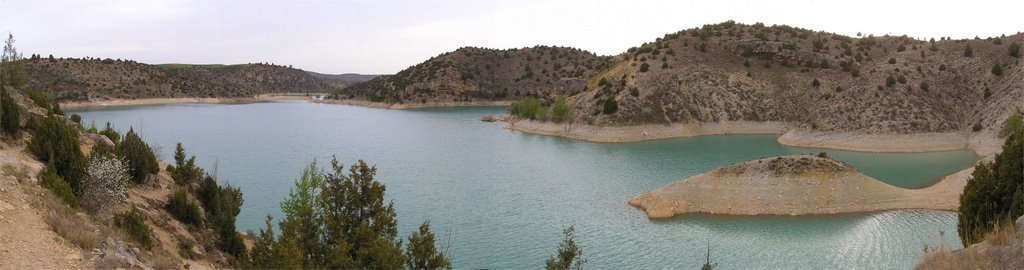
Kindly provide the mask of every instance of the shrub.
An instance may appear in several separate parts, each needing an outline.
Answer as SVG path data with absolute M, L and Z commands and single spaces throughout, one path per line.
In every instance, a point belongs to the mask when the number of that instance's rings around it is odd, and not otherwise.
M 647 72 L 649 69 L 649 63 L 648 65 L 645 61 L 644 63 L 641 63 L 639 71 L 642 72 Z
M 131 128 L 117 148 L 117 155 L 124 160 L 128 165 L 132 181 L 136 183 L 143 183 L 150 174 L 158 173 L 159 169 L 155 155 L 149 145 L 144 142 Z
M 817 157 L 824 158 L 829 158 L 828 154 L 825 152 L 819 152 L 817 155 Z
M 947 69 L 946 65 L 942 64 L 941 63 L 938 69 L 940 71 L 945 71 Z
M 963 52 L 964 57 L 972 57 L 973 55 L 973 50 L 969 43 L 967 44 L 964 49 L 964 54 Z
M 634 97 L 639 97 L 639 91 L 637 87 L 633 87 L 628 91 L 630 91 L 630 95 Z
M 831 66 L 827 59 L 822 59 L 822 60 L 819 65 L 819 67 L 823 69 L 827 69 L 831 68 Z
M 997 63 L 992 67 L 991 72 L 992 74 L 996 76 L 1001 76 L 1003 72 L 1002 65 L 998 63 Z
M 185 224 L 191 225 L 199 227 L 204 223 L 198 207 L 196 204 L 189 200 L 187 191 L 182 188 L 178 188 L 169 198 L 165 208 L 174 218 Z
M 1018 113 L 1013 113 L 1004 121 L 1001 133 L 1004 137 L 1019 129 L 1021 129 L 1022 125 L 1022 116 Z
M 901 84 L 906 84 L 907 82 L 907 80 L 905 76 L 901 74 L 898 76 L 897 77 L 897 81 Z
M 930 89 L 929 85 L 926 81 L 922 81 L 919 86 L 922 90 L 927 91 Z
M 893 86 L 896 82 L 896 78 L 891 75 L 886 78 L 886 86 L 889 87 Z
M 89 178 L 84 183 L 83 192 L 81 196 L 81 203 L 88 210 L 94 211 L 125 202 L 127 197 L 128 171 L 123 161 L 111 156 L 100 154 L 94 154 L 90 159 L 88 169 Z
M 110 123 L 111 122 L 107 122 L 105 128 L 101 131 L 98 132 L 99 135 L 103 135 L 109 139 L 113 142 L 115 146 L 120 144 L 120 140 L 121 136 L 118 131 L 114 129 Z M 95 127 L 92 127 L 93 130 L 95 130 Z
M 1012 42 L 1008 47 L 1009 55 L 1013 57 L 1020 57 L 1021 51 L 1021 47 L 1020 43 L 1016 42 Z
M 606 114 L 612 114 L 616 112 L 618 108 L 617 103 L 614 99 L 615 98 L 608 98 L 603 104 L 603 113 Z
M 195 156 L 191 156 L 186 162 L 185 153 L 182 143 L 178 142 L 176 148 L 174 155 L 175 162 L 175 166 L 168 165 L 168 171 L 172 177 L 176 184 L 186 186 L 198 181 L 203 174 L 204 173 L 202 169 L 195 165 Z
M 552 120 L 556 122 L 561 122 L 567 120 L 571 117 L 571 110 L 566 101 L 564 97 L 558 97 L 552 107 Z
M 80 115 L 76 114 L 72 114 L 70 118 L 71 118 L 72 121 L 80 125 L 82 125 L 81 120 L 82 120 Z
M 533 97 L 525 97 L 522 101 L 518 102 L 514 102 L 510 105 L 509 112 L 511 114 L 522 118 L 535 119 L 537 115 L 537 111 L 541 109 L 540 101 Z
M 983 126 L 982 127 L 981 123 L 975 123 L 972 127 L 972 131 L 977 132 L 981 130 L 982 130 Z
M 562 269 L 582 269 L 587 260 L 582 257 L 583 253 L 582 248 L 575 243 L 574 236 L 574 226 L 571 226 L 563 230 L 564 237 L 556 253 L 548 258 L 545 263 L 545 269 L 549 270 Z
M 115 224 L 120 228 L 124 229 L 125 233 L 144 248 L 149 250 L 153 245 L 151 229 L 146 225 L 142 216 L 137 209 L 133 209 L 122 213 L 115 213 L 113 217 Z
M 662 69 L 668 69 L 669 67 L 670 66 L 666 63 L 668 62 L 663 62 L 661 66 Z
M 17 104 L 7 91 L 3 88 L 0 88 L 0 118 L 0 130 L 4 134 L 10 136 L 16 135 L 20 126 L 20 113 Z
M 822 84 L 820 82 L 816 77 L 814 80 L 813 78 L 812 85 L 814 87 L 818 87 Z
M 71 187 L 68 182 L 64 180 L 64 178 L 58 175 L 53 162 L 50 162 L 44 170 L 40 173 L 39 178 L 43 187 L 52 191 L 55 196 L 72 208 L 79 208 L 79 203 L 73 192 Z
M 34 87 L 21 91 L 25 96 L 31 100 L 38 106 L 45 109 L 50 110 L 52 105 L 56 103 L 54 101 L 50 96 L 39 89 Z
M 32 139 L 27 147 L 30 152 L 42 161 L 52 162 L 58 175 L 65 179 L 75 194 L 81 194 L 81 184 L 88 176 L 86 171 L 87 161 L 81 151 L 78 141 L 77 132 L 68 127 L 63 120 L 51 114 L 32 129 Z
M 889 64 L 896 64 L 896 59 L 894 58 L 890 58 L 888 61 Z
M 1024 148 L 1024 129 L 1017 127 L 1003 145 L 1003 151 L 991 162 L 980 162 L 975 168 L 960 197 L 960 203 L 957 228 L 958 233 L 964 246 L 969 246 L 984 239 L 985 235 L 1001 222 L 1010 221 L 1024 213 L 1024 194 L 1021 181 L 1024 177 L 1024 154 L 1019 150 Z

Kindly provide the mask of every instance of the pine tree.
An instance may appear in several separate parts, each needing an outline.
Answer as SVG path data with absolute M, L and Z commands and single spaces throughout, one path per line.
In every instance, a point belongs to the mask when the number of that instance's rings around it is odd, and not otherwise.
M 548 258 L 545 263 L 545 269 L 550 270 L 582 269 L 587 260 L 582 257 L 582 249 L 575 243 L 574 236 L 574 226 L 571 226 L 563 230 L 564 237 L 562 242 L 559 246 L 557 253 Z
M 149 145 L 144 142 L 131 127 L 121 143 L 117 148 L 117 153 L 119 157 L 124 159 L 128 163 L 133 182 L 141 184 L 147 179 L 148 175 L 157 173 L 159 170 L 155 155 Z
M 444 252 L 437 250 L 434 233 L 430 231 L 430 222 L 427 221 L 420 225 L 419 230 L 409 236 L 406 252 L 407 261 L 406 262 L 406 268 L 411 269 L 451 269 L 451 264 L 449 258 L 447 258 Z

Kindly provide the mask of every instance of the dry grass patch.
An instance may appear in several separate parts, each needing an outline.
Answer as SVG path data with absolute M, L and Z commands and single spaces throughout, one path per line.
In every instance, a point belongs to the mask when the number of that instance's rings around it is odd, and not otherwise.
M 101 241 L 100 235 L 98 235 L 88 219 L 88 217 L 69 207 L 59 199 L 48 191 L 39 189 L 36 194 L 40 194 L 39 202 L 44 210 L 47 211 L 43 215 L 45 221 L 52 229 L 55 233 L 74 244 L 86 250 L 90 250 L 98 246 Z

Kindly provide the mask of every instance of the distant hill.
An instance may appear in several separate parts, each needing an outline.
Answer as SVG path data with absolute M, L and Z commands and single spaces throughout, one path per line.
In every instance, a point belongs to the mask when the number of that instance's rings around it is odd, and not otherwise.
M 568 99 L 574 109 L 574 122 L 601 125 L 669 124 L 682 122 L 757 121 L 780 121 L 794 123 L 811 130 L 892 133 L 969 131 L 978 126 L 998 126 L 1011 111 L 1024 109 L 1024 72 L 1020 58 L 1010 54 L 1011 44 L 1024 44 L 1024 34 L 969 40 L 919 40 L 903 36 L 880 36 L 852 37 L 786 26 L 743 25 L 729 21 L 673 33 L 633 48 L 615 57 L 615 64 L 589 78 L 586 91 Z
M 554 94 L 569 95 L 582 92 L 586 79 L 612 64 L 611 58 L 599 56 L 589 52 L 573 48 L 561 47 L 537 46 L 529 48 L 503 50 L 468 47 L 445 53 L 391 75 L 381 76 L 337 91 L 333 98 L 344 99 L 362 99 L 377 102 L 395 103 L 414 102 L 492 101 L 519 99 L 527 95 L 541 95 Z
M 368 75 L 351 73 L 339 74 L 325 74 L 307 71 L 310 75 L 323 81 L 338 89 L 344 88 L 354 84 L 368 81 L 383 75 Z
M 248 97 L 261 94 L 274 93 L 328 93 L 336 89 L 327 83 L 301 70 L 283 66 L 264 64 L 215 65 L 198 65 L 176 64 L 152 65 L 128 60 L 63 58 L 57 59 L 36 58 L 27 60 L 27 67 L 32 79 L 27 86 L 38 87 L 61 100 L 81 101 L 85 100 L 186 97 Z

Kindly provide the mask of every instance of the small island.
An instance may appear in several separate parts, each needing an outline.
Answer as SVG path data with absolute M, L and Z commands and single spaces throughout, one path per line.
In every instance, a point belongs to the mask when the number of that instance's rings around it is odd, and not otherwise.
M 651 220 L 671 218 L 678 214 L 695 213 L 738 215 L 789 215 L 832 214 L 905 209 L 926 209 L 956 211 L 959 205 L 959 196 L 973 168 L 966 169 L 946 177 L 935 185 L 920 189 L 907 189 L 893 186 L 863 174 L 844 162 L 810 155 L 792 155 L 760 159 L 731 165 L 675 182 L 640 195 L 629 201 L 630 205 L 643 209 Z

